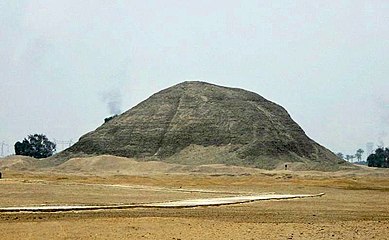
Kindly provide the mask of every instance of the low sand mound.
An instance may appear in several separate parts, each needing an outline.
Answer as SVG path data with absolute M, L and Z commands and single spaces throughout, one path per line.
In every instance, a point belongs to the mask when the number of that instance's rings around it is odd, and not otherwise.
M 214 175 L 245 175 L 255 173 L 257 173 L 264 170 L 253 168 L 248 167 L 232 166 L 228 166 L 224 164 L 209 164 L 205 165 L 194 166 L 182 165 L 178 165 L 181 167 L 178 169 L 172 169 L 172 171 L 183 172 L 200 173 Z
M 80 158 L 73 158 L 54 168 L 57 170 L 68 172 L 98 173 L 113 174 L 138 174 L 155 173 L 159 173 L 168 172 L 169 170 L 178 167 L 174 164 L 170 164 L 161 162 L 154 161 L 146 162 L 139 162 L 131 158 L 120 157 L 108 155 L 103 155 L 99 156 Z
M 16 155 L 12 156 L 10 156 L 3 158 L 0 159 L 0 170 L 12 170 L 19 171 L 30 170 L 34 170 L 36 164 L 38 160 L 31 157 Z
M 111 156 L 107 155 L 103 155 L 101 156 L 81 158 L 73 158 L 55 168 L 60 170 L 69 171 L 99 171 L 103 170 L 108 171 L 115 171 L 122 168 L 137 163 L 133 160 L 128 158 Z
M 153 174 L 176 173 L 199 173 L 221 175 L 225 174 L 234 175 L 248 174 L 260 171 L 258 169 L 234 166 L 227 166 L 223 164 L 212 164 L 196 166 L 161 162 L 162 161 L 137 161 L 137 159 L 113 156 L 109 155 L 100 155 L 102 156 L 97 156 L 78 158 L 73 158 L 64 163 L 49 169 L 69 173 L 82 173 L 104 175 L 138 175 Z

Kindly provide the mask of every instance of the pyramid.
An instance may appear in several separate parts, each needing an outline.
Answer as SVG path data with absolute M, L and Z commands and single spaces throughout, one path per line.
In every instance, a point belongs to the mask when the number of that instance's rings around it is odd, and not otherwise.
M 346 164 L 331 152 L 308 137 L 303 130 L 290 116 L 284 108 L 266 99 L 255 93 L 241 89 L 224 87 L 203 82 L 193 81 L 187 81 L 176 85 L 156 93 L 136 106 L 106 122 L 95 130 L 82 136 L 77 143 L 54 158 L 64 161 L 74 156 L 107 154 L 134 158 L 142 160 L 156 160 L 186 164 L 210 164 L 219 163 L 231 165 L 240 165 L 271 169 L 288 164 L 300 165 L 307 169 L 337 169 L 339 165 Z

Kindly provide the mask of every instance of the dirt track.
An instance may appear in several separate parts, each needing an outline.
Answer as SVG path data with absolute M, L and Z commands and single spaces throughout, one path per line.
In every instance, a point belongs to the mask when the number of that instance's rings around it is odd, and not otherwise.
M 93 205 L 54 205 L 32 206 L 20 206 L 8 207 L 0 208 L 0 212 L 6 213 L 15 212 L 53 212 L 76 211 L 106 210 L 120 209 L 141 208 L 185 208 L 205 206 L 219 206 L 237 204 L 252 202 L 262 200 L 274 200 L 289 199 L 313 197 L 319 197 L 324 195 L 324 192 L 319 194 L 312 195 L 306 194 L 280 194 L 276 195 L 272 194 L 265 195 L 243 196 L 224 197 L 214 198 L 192 199 L 155 203 L 137 204 L 139 205 L 132 204 L 134 205 L 99 205 L 101 206 Z

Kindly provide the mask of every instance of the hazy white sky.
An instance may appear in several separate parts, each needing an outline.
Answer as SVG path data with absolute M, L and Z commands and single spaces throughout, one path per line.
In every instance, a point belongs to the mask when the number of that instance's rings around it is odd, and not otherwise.
M 140 0 L 134 1 L 62 0 L 32 1 L 2 0 L 0 6 L 0 140 L 10 145 L 32 133 L 44 133 L 51 139 L 76 141 L 80 136 L 102 124 L 104 118 L 110 115 L 110 111 L 127 110 L 157 91 L 188 79 L 199 79 L 220 85 L 243 88 L 257 93 L 285 107 L 296 122 L 300 124 L 310 137 L 335 152 L 354 153 L 357 148 L 364 148 L 368 141 L 389 143 L 389 1 L 382 0 L 350 1 L 242 1 L 212 0 L 178 1 L 166 0 L 154 1 Z

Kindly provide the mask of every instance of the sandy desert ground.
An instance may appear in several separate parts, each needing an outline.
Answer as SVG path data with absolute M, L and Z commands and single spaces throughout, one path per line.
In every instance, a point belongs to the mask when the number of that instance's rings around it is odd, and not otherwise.
M 106 210 L 55 212 L 0 212 L 0 230 L 3 239 L 389 239 L 389 169 L 373 169 L 347 170 L 335 172 L 304 172 L 277 170 L 271 171 L 217 165 L 197 166 L 168 165 L 156 162 L 151 163 L 126 162 L 122 159 L 106 156 L 94 158 L 84 161 L 77 160 L 53 169 L 34 169 L 28 159 L 0 159 L 0 168 L 4 176 L 0 181 L 0 207 L 52 205 L 105 205 L 154 203 L 203 198 L 228 197 L 239 195 L 268 194 L 314 194 L 324 192 L 325 196 L 299 199 L 268 200 L 222 206 L 216 206 L 185 208 L 138 208 Z

